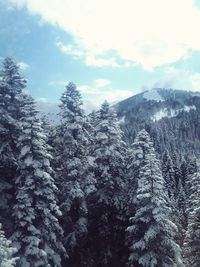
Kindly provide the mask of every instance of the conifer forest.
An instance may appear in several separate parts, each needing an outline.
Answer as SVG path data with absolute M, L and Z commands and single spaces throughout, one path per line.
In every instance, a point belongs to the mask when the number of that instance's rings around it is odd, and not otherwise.
M 28 83 L 21 73 L 18 65 L 13 58 L 8 57 L 3 60 L 0 70 L 0 267 L 200 267 L 200 172 L 199 168 L 200 142 L 200 93 L 160 88 L 139 94 L 112 105 L 105 101 L 99 109 L 88 114 L 84 111 L 82 97 L 73 81 L 66 84 L 60 97 L 58 120 L 55 124 L 37 110 L 36 101 L 27 93 Z

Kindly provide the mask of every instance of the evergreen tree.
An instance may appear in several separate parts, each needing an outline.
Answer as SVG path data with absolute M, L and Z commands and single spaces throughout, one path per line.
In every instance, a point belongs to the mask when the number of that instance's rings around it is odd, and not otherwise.
M 125 169 L 125 164 L 126 148 L 124 143 L 122 140 L 122 135 L 116 115 L 107 102 L 103 103 L 95 121 L 94 130 L 94 138 L 93 153 L 95 168 L 95 175 L 97 182 L 97 190 L 91 201 L 92 218 L 91 227 L 91 246 L 96 264 L 96 266 L 119 266 L 123 259 L 122 255 L 124 256 L 122 252 L 124 248 L 122 245 L 124 241 L 124 215 L 122 215 L 125 202 L 124 198 L 127 196 L 124 194 L 125 186 Z
M 180 165 L 181 178 L 183 187 L 185 188 L 185 185 L 188 174 L 188 165 L 185 158 L 183 158 Z
M 188 157 L 187 160 L 187 168 L 185 180 L 185 185 L 186 203 L 186 208 L 185 206 L 187 217 L 189 217 L 189 213 L 194 209 L 193 197 L 193 193 L 195 190 L 194 186 L 193 185 L 193 178 L 192 180 L 193 175 L 197 173 L 198 172 L 197 161 L 196 157 Z
M 50 165 L 51 156 L 49 152 L 49 148 L 46 142 L 46 137 L 42 130 L 40 121 L 37 117 L 37 113 L 33 99 L 29 96 L 24 95 L 21 100 L 21 117 L 20 121 L 21 129 L 21 133 L 18 139 L 17 147 L 20 152 L 19 157 L 19 165 L 15 182 L 16 186 L 16 202 L 13 214 L 15 230 L 12 238 L 18 250 L 18 254 L 20 258 L 19 263 L 19 267 L 42 267 L 44 266 L 61 267 L 61 256 L 64 252 L 64 249 L 62 245 L 62 230 L 58 222 L 58 218 L 61 214 L 56 202 L 56 198 L 55 196 L 57 189 L 54 182 L 53 176 L 54 174 Z
M 186 235 L 184 244 L 185 252 L 184 254 L 185 258 L 186 267 L 196 267 L 200 266 L 200 197 L 199 199 L 200 191 L 200 173 L 198 172 L 191 176 L 190 198 L 190 201 L 191 205 L 188 211 L 188 223 Z
M 168 192 L 169 198 L 174 199 L 176 192 L 176 187 L 175 172 L 173 167 L 173 163 L 168 151 L 166 150 L 163 155 L 162 160 L 162 171 L 163 177 L 165 181 L 165 186 Z
M 137 182 L 136 178 L 138 174 L 138 168 L 135 163 L 137 162 L 137 155 L 134 153 L 132 145 L 131 145 L 127 151 L 127 158 L 126 163 L 127 161 L 126 172 L 126 185 L 127 189 L 126 190 L 127 194 L 128 198 L 127 196 L 128 204 L 127 202 L 128 214 L 130 218 L 131 214 L 134 214 L 135 210 L 135 195 L 137 187 Z
M 11 215 L 11 209 L 6 208 L 9 206 L 12 207 L 13 203 L 13 199 L 15 194 L 14 182 L 17 165 L 17 150 L 16 146 L 19 133 L 20 126 L 18 120 L 20 115 L 19 106 L 20 96 L 22 92 L 26 85 L 26 81 L 23 79 L 19 73 L 19 67 L 12 58 L 6 58 L 3 62 L 2 68 L 0 72 L 0 137 L 0 218 L 6 232 L 10 234 L 12 231 L 12 222 L 10 221 Z
M 91 171 L 90 160 L 88 153 L 88 149 L 90 145 L 91 141 L 90 135 L 88 131 L 90 127 L 86 117 L 82 108 L 82 98 L 74 83 L 69 83 L 66 87 L 66 89 L 61 98 L 60 112 L 61 118 L 61 125 L 57 129 L 56 139 L 54 143 L 55 151 L 55 158 L 56 162 L 55 167 L 57 171 L 57 182 L 60 192 L 59 196 L 61 209 L 63 213 L 62 222 L 65 232 L 65 240 L 70 256 L 70 263 L 72 266 L 74 261 L 76 263 L 82 261 L 82 252 L 81 254 L 82 247 L 88 232 L 87 225 L 88 208 L 87 207 L 87 198 L 95 189 L 95 182 L 93 174 Z
M 176 185 L 177 187 L 180 177 L 181 179 L 181 174 L 180 163 L 179 156 L 177 152 L 178 151 L 173 151 L 172 154 L 171 159 L 172 157 L 173 166 L 174 174 Z
M 0 226 L 0 266 L 3 267 L 14 267 L 16 264 L 17 258 L 13 256 L 15 254 L 16 250 L 16 249 L 11 246 L 11 241 L 7 240 L 5 237 L 4 233 L 1 229 L 1 223 Z
M 160 164 L 156 157 L 153 145 L 148 134 L 145 130 L 141 130 L 138 134 L 133 145 L 133 150 L 137 159 L 135 163 L 138 169 L 138 173 L 136 178 L 138 183 L 136 194 L 136 201 L 135 199 L 136 211 L 134 217 L 130 218 L 131 225 L 127 228 L 128 234 L 128 239 L 130 243 L 130 247 L 129 266 L 161 267 L 170 266 L 183 266 L 181 261 L 180 248 L 174 240 L 175 233 L 177 229 L 176 225 L 170 221 L 169 214 L 170 214 L 170 210 L 168 206 L 167 196 L 164 187 L 164 180 L 160 168 Z
M 177 198 L 174 205 L 174 208 L 172 208 L 173 211 L 172 218 L 176 218 L 175 219 L 174 221 L 178 228 L 178 232 L 176 238 L 177 241 L 181 247 L 182 247 L 185 235 L 185 233 L 187 226 L 187 222 L 186 203 L 186 195 L 181 178 L 179 181 L 177 188 Z

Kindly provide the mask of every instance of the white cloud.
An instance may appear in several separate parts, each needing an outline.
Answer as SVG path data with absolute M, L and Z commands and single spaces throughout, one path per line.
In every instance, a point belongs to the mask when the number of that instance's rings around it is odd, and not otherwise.
M 43 97 L 38 97 L 40 98 L 36 98 L 36 102 L 44 103 L 48 103 L 48 99 Z
M 96 79 L 94 82 L 95 86 L 98 87 L 103 87 L 107 86 L 111 84 L 111 81 L 106 79 Z
M 31 67 L 26 63 L 24 62 L 19 62 L 18 65 L 21 70 L 26 70 Z
M 119 89 L 107 88 L 106 86 L 102 87 L 94 87 L 87 85 L 80 85 L 76 88 L 83 94 L 83 98 L 88 99 L 86 100 L 93 104 L 93 106 L 98 107 L 106 100 L 111 103 L 112 103 L 123 100 L 124 99 L 133 95 L 133 93 L 131 90 L 125 89 Z
M 106 101 L 107 99 L 107 101 L 112 103 L 113 102 L 120 101 L 133 95 L 133 92 L 130 90 L 110 90 L 104 93 L 106 94 L 103 96 Z
M 59 44 L 59 48 L 64 52 L 83 59 L 87 65 L 104 66 L 111 66 L 115 67 L 119 65 L 115 57 L 118 56 L 125 62 L 133 62 L 141 65 L 146 69 L 151 70 L 157 66 L 172 63 L 188 56 L 191 49 L 196 50 L 200 50 L 200 40 L 198 32 L 198 25 L 200 25 L 200 11 L 195 4 L 195 0 L 153 0 L 149 1 L 145 0 L 94 0 L 56 0 L 9 0 L 20 8 L 26 6 L 31 14 L 38 14 L 46 21 L 61 28 L 74 37 L 74 43 L 69 46 L 63 47 Z M 112 54 L 112 57 L 107 56 Z
M 116 58 L 112 57 L 111 58 L 107 58 L 99 57 L 99 58 L 91 54 L 90 56 L 89 52 L 85 59 L 85 61 L 86 65 L 90 66 L 103 67 L 109 66 L 115 68 L 115 67 L 119 67 L 120 65 L 117 63 Z
M 81 85 L 76 88 L 81 92 L 81 93 L 93 95 L 97 95 L 101 93 L 97 88 L 94 88 L 87 85 Z
M 163 75 L 163 77 L 159 79 L 155 82 L 151 84 L 149 84 L 148 88 L 167 88 L 180 89 L 184 89 L 194 91 L 200 91 L 200 73 L 191 71 L 186 69 L 181 69 L 171 66 L 172 67 L 167 67 L 165 70 L 165 75 Z
M 84 53 L 79 49 L 72 45 L 66 45 L 62 42 L 61 41 L 57 41 L 56 44 L 56 45 L 63 53 L 71 55 L 76 58 L 82 58 L 84 55 Z
M 192 90 L 196 91 L 200 91 L 200 73 L 195 73 L 191 75 L 190 74 L 189 80 L 190 78 L 191 86 Z
M 67 81 L 63 80 L 56 80 L 54 81 L 49 81 L 48 84 L 50 86 L 56 87 L 60 86 L 64 87 L 70 82 L 66 80 Z
M 56 41 L 56 46 L 64 53 L 73 56 L 73 58 L 78 59 L 84 59 L 86 65 L 90 66 L 101 67 L 109 66 L 115 68 L 113 67 L 117 67 L 121 66 L 117 63 L 116 58 L 112 57 L 111 58 L 99 57 L 95 56 L 97 55 L 92 54 L 92 51 L 88 52 L 90 51 L 85 50 L 80 46 L 74 45 L 70 45 L 72 44 L 67 45 L 60 41 Z

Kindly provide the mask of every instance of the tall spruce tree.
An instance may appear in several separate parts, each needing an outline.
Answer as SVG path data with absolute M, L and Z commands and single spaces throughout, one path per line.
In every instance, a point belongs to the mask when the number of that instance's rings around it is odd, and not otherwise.
M 180 248 L 175 242 L 174 237 L 178 227 L 169 219 L 170 210 L 168 206 L 167 195 L 165 191 L 163 178 L 160 167 L 160 163 L 157 159 L 153 145 L 148 134 L 145 130 L 141 130 L 138 134 L 133 145 L 133 153 L 135 153 L 135 166 L 138 170 L 136 179 L 138 184 L 137 187 L 135 203 L 136 207 L 136 212 L 133 217 L 130 218 L 131 225 L 127 228 L 128 236 L 128 240 L 130 244 L 130 254 L 128 264 L 130 266 L 161 267 L 172 266 L 183 266 L 180 253 Z
M 26 82 L 19 73 L 19 68 L 16 62 L 11 58 L 6 58 L 3 62 L 2 68 L 0 72 L 0 219 L 3 225 L 6 232 L 10 234 L 12 231 L 11 213 L 15 192 L 14 183 L 17 166 L 17 141 L 20 127 L 18 121 L 20 115 L 19 108 L 19 101 L 22 90 L 26 87 Z M 11 209 L 6 208 L 10 205 Z
M 124 216 L 122 216 L 123 211 L 124 199 L 127 196 L 124 194 L 125 184 L 125 164 L 126 148 L 125 144 L 122 140 L 122 135 L 116 115 L 114 111 L 106 101 L 102 105 L 94 124 L 94 138 L 93 153 L 95 168 L 95 175 L 97 182 L 97 191 L 93 196 L 91 208 L 92 212 L 91 233 L 91 239 L 92 254 L 95 260 L 96 266 L 121 266 L 123 259 L 123 255 L 122 251 L 124 248 L 122 244 L 124 243 L 124 233 L 123 229 L 124 225 Z
M 62 245 L 62 230 L 58 222 L 58 218 L 61 214 L 56 202 L 56 195 L 57 189 L 54 182 L 53 176 L 54 174 L 50 165 L 51 156 L 49 152 L 49 148 L 46 142 L 46 137 L 41 127 L 41 123 L 37 117 L 37 113 L 33 99 L 29 96 L 23 94 L 21 101 L 21 117 L 20 121 L 21 131 L 18 141 L 17 147 L 20 152 L 19 157 L 19 166 L 17 172 L 15 183 L 16 187 L 16 203 L 14 207 L 13 216 L 15 229 L 12 238 L 18 250 L 18 254 L 20 258 L 18 262 L 18 266 L 23 267 L 42 267 L 46 266 L 59 267 L 61 266 L 61 257 L 64 252 L 64 248 Z
M 54 142 L 55 152 L 55 167 L 57 171 L 57 183 L 60 192 L 59 196 L 60 206 L 63 213 L 62 222 L 65 232 L 65 240 L 67 248 L 69 252 L 70 260 L 70 264 L 74 266 L 82 261 L 82 247 L 88 234 L 87 223 L 88 210 L 87 205 L 87 198 L 95 189 L 95 183 L 94 176 L 90 169 L 88 149 L 91 141 L 90 135 L 88 131 L 90 127 L 85 114 L 82 108 L 82 104 L 83 104 L 81 96 L 74 83 L 69 83 L 66 87 L 66 91 L 62 94 L 60 107 L 61 123 L 57 128 L 56 138 Z
M 190 191 L 189 201 L 190 205 L 188 208 L 188 223 L 185 240 L 184 245 L 184 255 L 186 267 L 196 267 L 200 266 L 200 197 L 199 199 L 200 193 L 200 172 L 197 172 L 191 176 Z
M 12 267 L 16 266 L 16 263 L 17 259 L 14 255 L 16 251 L 16 249 L 11 246 L 11 241 L 7 240 L 5 236 L 4 232 L 1 228 L 1 223 L 0 226 L 0 266 L 3 267 Z
M 166 150 L 163 155 L 162 160 L 162 172 L 165 183 L 165 186 L 166 188 L 170 199 L 174 200 L 176 193 L 176 187 L 175 172 L 173 167 L 173 163 L 168 151 Z

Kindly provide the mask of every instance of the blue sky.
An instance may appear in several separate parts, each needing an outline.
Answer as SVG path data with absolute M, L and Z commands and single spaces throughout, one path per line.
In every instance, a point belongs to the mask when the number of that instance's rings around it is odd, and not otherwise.
M 0 57 L 13 56 L 20 64 L 22 73 L 28 80 L 28 90 L 37 100 L 54 103 L 58 101 L 66 83 L 72 81 L 77 84 L 87 106 L 96 107 L 105 99 L 112 103 L 140 92 L 142 90 L 154 87 L 165 87 L 200 91 L 200 38 L 199 34 L 200 18 L 200 1 L 190 0 L 117 0 L 4 0 L 0 0 Z

